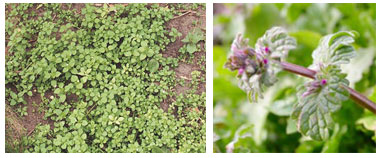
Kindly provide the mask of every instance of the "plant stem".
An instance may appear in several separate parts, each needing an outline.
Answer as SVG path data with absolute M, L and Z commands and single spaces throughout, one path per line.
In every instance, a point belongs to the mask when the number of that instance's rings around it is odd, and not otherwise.
M 358 92 L 351 88 L 346 86 L 343 87 L 348 90 L 350 94 L 350 98 L 361 106 L 371 111 L 375 114 L 376 112 L 376 104 L 372 101 L 367 98 Z M 281 62 L 281 66 L 282 66 L 284 70 L 297 74 L 303 76 L 314 79 L 315 77 L 316 71 L 310 69 L 297 65 L 285 62 Z

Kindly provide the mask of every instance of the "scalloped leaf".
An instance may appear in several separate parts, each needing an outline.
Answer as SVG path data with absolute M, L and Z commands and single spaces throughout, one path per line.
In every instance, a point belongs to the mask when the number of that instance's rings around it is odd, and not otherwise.
M 268 47 L 272 53 L 271 56 L 273 58 L 283 58 L 288 54 L 289 50 L 297 48 L 296 47 L 296 40 L 292 37 L 290 37 L 285 29 L 281 27 L 273 27 L 265 32 L 265 33 L 262 37 L 257 40 L 256 46 L 256 50 L 258 50 L 265 47 Z
M 320 39 L 320 42 L 317 48 L 313 51 L 312 56 L 314 60 L 314 65 L 318 67 L 320 64 L 329 65 L 336 65 L 345 64 L 349 63 L 351 58 L 353 58 L 356 54 L 354 47 L 351 45 L 354 41 L 354 40 L 358 35 L 358 33 L 354 31 L 342 31 L 336 33 L 327 35 Z
M 308 136 L 315 140 L 325 140 L 329 138 L 329 129 L 331 129 L 333 125 L 331 114 L 336 111 L 341 107 L 341 102 L 348 99 L 349 93 L 344 87 L 348 85 L 349 83 L 345 78 L 346 75 L 341 73 L 341 71 L 338 67 L 334 66 L 330 66 L 325 69 L 324 74 L 319 74 L 317 78 L 323 78 L 327 79 L 327 83 L 317 89 L 313 92 L 307 95 L 303 95 L 307 90 L 307 86 L 301 86 L 298 91 L 298 103 L 294 107 L 291 117 L 297 122 L 297 127 L 300 133 L 306 136 Z M 312 81 L 311 83 L 316 81 Z

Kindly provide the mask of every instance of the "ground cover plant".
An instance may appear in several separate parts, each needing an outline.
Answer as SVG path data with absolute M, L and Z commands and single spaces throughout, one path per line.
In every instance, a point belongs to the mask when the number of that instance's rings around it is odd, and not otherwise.
M 201 4 L 6 4 L 6 77 L 6 152 L 177 152 L 205 152 L 205 48 L 205 6 Z M 182 55 L 180 49 L 186 45 L 181 40 L 186 40 L 195 29 L 201 34 L 195 44 L 198 49 L 191 49 L 192 58 Z M 201 21 L 196 25 L 192 25 L 196 21 Z
M 375 152 L 376 137 L 375 132 L 376 113 L 375 62 L 375 4 L 347 4 L 242 4 L 238 5 L 226 4 L 215 5 L 215 11 L 223 13 L 215 16 L 214 62 L 215 66 L 214 85 L 214 152 Z M 235 36 L 235 32 L 244 32 L 240 34 Z M 361 21 L 365 21 L 360 25 L 356 25 Z

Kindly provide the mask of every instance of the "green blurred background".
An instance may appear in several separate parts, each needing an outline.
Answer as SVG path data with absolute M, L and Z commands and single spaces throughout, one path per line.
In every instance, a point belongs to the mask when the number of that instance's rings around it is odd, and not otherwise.
M 354 45 L 357 51 L 357 56 L 350 63 L 343 67 L 344 72 L 348 74 L 350 86 L 375 101 L 376 79 L 376 54 L 375 50 L 376 44 L 376 4 L 214 4 L 214 79 L 213 83 L 214 91 L 214 152 L 227 152 L 226 148 L 229 143 L 234 144 L 233 152 L 376 152 L 375 121 L 375 115 L 356 104 L 351 100 L 344 102 L 341 109 L 332 116 L 337 123 L 329 140 L 323 142 L 310 140 L 298 133 L 294 124 L 289 123 L 289 115 L 296 100 L 295 87 L 302 84 L 307 79 L 285 72 L 279 73 L 279 81 L 265 92 L 265 98 L 257 103 L 249 103 L 244 92 L 237 86 L 236 72 L 231 72 L 223 67 L 229 53 L 231 44 L 236 34 L 240 32 L 249 39 L 252 47 L 258 38 L 263 35 L 265 31 L 273 26 L 281 26 L 286 28 L 292 36 L 297 39 L 298 47 L 290 52 L 286 61 L 307 67 L 312 63 L 311 53 L 316 47 L 321 36 L 343 30 L 354 30 L 361 34 Z

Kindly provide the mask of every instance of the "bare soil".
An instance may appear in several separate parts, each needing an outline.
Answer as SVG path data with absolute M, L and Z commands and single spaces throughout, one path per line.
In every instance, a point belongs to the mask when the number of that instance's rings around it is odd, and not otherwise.
M 178 32 L 182 33 L 182 36 L 178 37 L 175 42 L 171 43 L 167 46 L 166 51 L 162 52 L 164 57 L 176 57 L 180 56 L 179 49 L 184 45 L 181 40 L 185 38 L 189 32 L 196 28 L 200 28 L 200 29 L 204 30 L 206 24 L 205 11 L 199 9 L 200 16 L 196 16 L 196 12 L 190 11 L 185 11 L 168 22 L 167 21 L 166 27 L 169 31 L 172 28 L 177 28 Z M 205 57 L 205 49 L 199 52 L 195 52 L 194 57 L 192 60 L 191 64 L 184 62 L 179 62 L 177 68 L 173 69 L 176 73 L 176 78 L 178 79 L 182 78 L 185 79 L 186 83 L 184 86 L 177 84 L 174 90 L 176 94 L 184 93 L 192 88 L 186 85 L 189 85 L 191 81 L 191 72 L 197 70 L 202 72 L 202 77 L 206 78 L 205 77 L 205 72 L 203 72 L 201 66 L 197 63 Z M 164 111 L 168 110 L 170 104 L 175 101 L 176 98 L 168 98 L 161 102 L 161 107 Z M 205 83 L 199 83 L 199 87 L 195 93 L 200 94 L 205 91 Z M 197 25 L 195 27 L 193 24 L 194 21 L 197 21 Z M 201 44 L 203 49 L 205 42 L 204 44 L 204 40 Z M 201 64 L 205 66 L 205 61 Z

